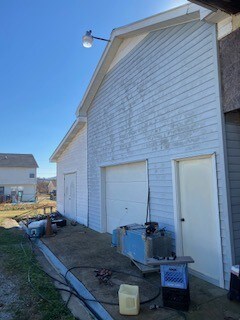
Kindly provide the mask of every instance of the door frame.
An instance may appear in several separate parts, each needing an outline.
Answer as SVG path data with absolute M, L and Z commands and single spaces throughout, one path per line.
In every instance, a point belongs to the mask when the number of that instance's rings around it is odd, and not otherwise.
M 77 171 L 72 171 L 74 172 L 70 172 L 64 173 L 64 214 L 66 214 L 65 207 L 66 207 L 65 196 L 65 179 L 66 175 L 75 174 L 76 180 L 75 178 L 76 182 L 75 180 L 76 186 L 76 199 L 75 197 L 76 205 L 76 221 L 78 216 L 77 211 Z
M 216 158 L 216 154 L 215 153 L 211 154 L 207 154 L 196 156 L 189 157 L 179 158 L 172 160 L 172 168 L 173 190 L 174 217 L 174 222 L 176 242 L 176 254 L 179 256 L 183 255 L 183 244 L 182 225 L 180 221 L 181 216 L 180 197 L 179 174 L 179 162 L 182 161 L 192 160 L 207 159 L 211 159 L 212 163 L 213 175 L 213 180 L 214 204 L 217 224 L 216 225 L 218 237 L 217 242 L 217 247 L 219 259 L 219 268 L 220 276 L 218 284 L 221 288 L 224 288 L 224 276 L 223 265 L 222 252 L 221 237 L 220 220 L 219 209 L 218 192 L 217 177 Z M 192 273 L 201 278 L 210 282 L 212 281 L 206 276 L 198 274 L 193 271 Z
M 134 158 L 131 162 L 130 158 L 128 161 L 118 162 L 109 163 L 109 162 L 101 164 L 99 168 L 100 170 L 100 232 L 105 233 L 107 232 L 107 220 L 106 199 L 106 169 L 109 167 L 117 166 L 142 162 L 145 162 L 145 166 L 147 182 L 147 190 L 149 189 L 149 185 L 148 166 L 148 159 L 144 158 L 145 159 L 138 159 Z

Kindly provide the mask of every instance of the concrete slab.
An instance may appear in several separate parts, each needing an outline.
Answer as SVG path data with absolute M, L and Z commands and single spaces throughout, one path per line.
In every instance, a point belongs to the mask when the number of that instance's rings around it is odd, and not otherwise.
M 111 236 L 108 234 L 101 234 L 85 227 L 80 225 L 74 226 L 70 225 L 59 230 L 58 234 L 54 237 L 48 238 L 42 238 L 42 241 L 67 268 L 76 268 L 71 271 L 84 285 L 97 300 L 112 303 L 118 303 L 118 291 L 120 284 L 125 283 L 138 285 L 140 288 L 140 297 L 142 301 L 152 298 L 157 294 L 160 283 L 160 278 L 159 273 L 148 274 L 144 279 L 136 266 L 133 266 L 128 258 L 116 252 L 116 248 L 111 248 Z M 189 312 L 185 312 L 184 315 L 187 319 L 200 320 L 206 319 L 207 320 L 240 320 L 240 303 L 229 301 L 226 296 L 227 291 L 217 287 L 190 275 L 191 306 Z M 139 316 L 131 316 L 132 319 L 150 319 L 154 320 L 169 319 L 183 319 L 183 314 L 175 311 L 164 309 L 150 310 L 149 307 L 152 304 L 162 305 L 161 295 L 153 301 L 142 305 Z M 112 286 L 99 283 L 94 271 L 101 268 L 105 268 L 113 270 L 113 274 L 111 280 Z M 118 311 L 118 306 L 101 303 L 113 319 L 129 319 L 129 317 L 120 315 Z

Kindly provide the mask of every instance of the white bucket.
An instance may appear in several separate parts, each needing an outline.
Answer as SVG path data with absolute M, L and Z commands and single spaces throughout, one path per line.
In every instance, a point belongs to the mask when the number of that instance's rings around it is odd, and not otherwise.
M 140 310 L 139 288 L 138 286 L 123 284 L 122 283 L 118 292 L 119 300 L 119 310 L 120 314 L 125 315 L 138 315 Z

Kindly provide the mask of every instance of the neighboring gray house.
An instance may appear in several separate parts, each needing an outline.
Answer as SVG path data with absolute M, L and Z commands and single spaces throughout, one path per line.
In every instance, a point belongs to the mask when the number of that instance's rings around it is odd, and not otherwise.
M 32 154 L 16 154 L 0 153 L 0 195 L 1 201 L 5 201 L 10 196 L 13 202 L 22 202 L 36 201 L 36 184 L 37 180 L 36 177 L 36 173 L 38 166 L 36 161 Z
M 191 266 L 192 273 L 221 287 L 228 287 L 230 269 L 236 258 L 233 253 L 233 230 L 225 167 L 225 128 L 221 110 L 218 53 L 217 41 L 225 35 L 225 29 L 222 22 L 229 16 L 221 11 L 214 12 L 193 4 L 188 4 L 114 30 L 111 35 L 111 39 L 98 65 L 88 88 L 76 112 L 77 119 L 51 157 L 51 161 L 57 163 L 57 178 L 58 182 L 57 199 L 58 210 L 65 215 L 82 223 L 97 231 L 112 233 L 113 229 L 121 225 L 135 222 L 144 223 L 146 218 L 148 191 L 150 189 L 150 218 L 161 226 L 172 232 L 174 249 L 178 255 L 191 255 L 196 262 Z

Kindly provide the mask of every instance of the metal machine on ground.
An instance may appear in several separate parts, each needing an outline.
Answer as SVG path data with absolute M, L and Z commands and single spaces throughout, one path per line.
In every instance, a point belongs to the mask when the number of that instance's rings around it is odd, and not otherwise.
M 112 241 L 112 245 L 116 247 L 118 252 L 130 258 L 135 265 L 141 270 L 143 274 L 150 272 L 154 272 L 160 270 L 154 267 L 147 265 L 147 259 L 154 257 L 166 257 L 171 256 L 171 236 L 167 231 L 163 229 L 159 229 L 157 223 L 150 223 L 146 226 L 137 224 L 133 224 L 117 228 L 113 232 Z
M 155 256 L 162 257 L 166 257 L 171 256 L 171 237 L 169 233 L 163 229 L 159 229 L 155 222 L 153 225 L 144 226 L 137 224 L 133 224 L 118 228 L 113 231 L 112 242 L 113 246 L 117 247 L 118 252 L 130 258 L 131 260 L 147 265 L 147 259 Z
M 161 272 L 161 279 L 163 306 L 183 310 L 188 310 L 190 302 L 190 297 L 188 273 L 188 263 L 192 263 L 195 261 L 190 257 L 176 257 L 171 248 L 171 235 L 164 229 L 159 229 L 157 223 L 148 222 L 145 226 L 137 224 L 133 224 L 117 228 L 113 231 L 112 240 L 112 245 L 117 247 L 118 252 L 130 258 L 132 262 L 140 269 L 143 274 L 151 272 Z

